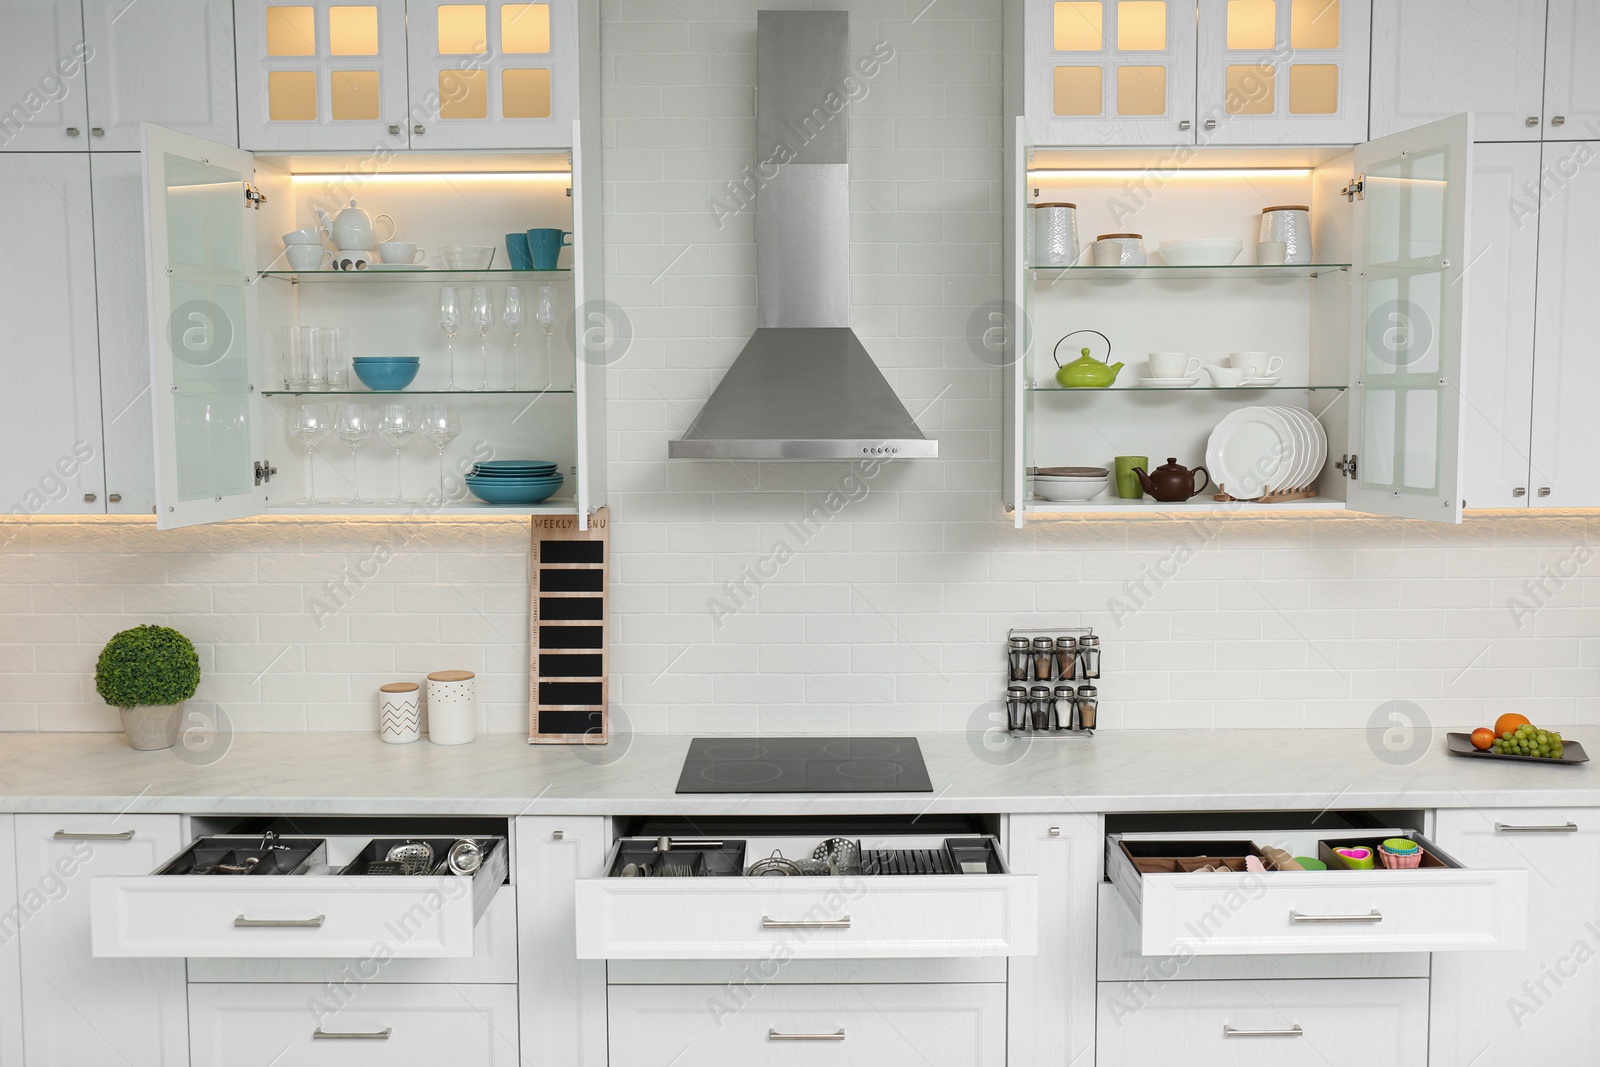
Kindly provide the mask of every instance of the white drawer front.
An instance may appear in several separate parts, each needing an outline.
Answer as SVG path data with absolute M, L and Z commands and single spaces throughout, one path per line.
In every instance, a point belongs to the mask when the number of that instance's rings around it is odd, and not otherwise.
M 1410 952 L 1522 948 L 1526 938 L 1527 871 L 1516 870 L 1469 870 L 1451 861 L 1451 869 L 1195 874 L 1140 874 L 1119 847 L 1118 838 L 1176 840 L 1184 834 L 1126 834 L 1107 837 L 1107 874 L 1139 920 L 1142 951 L 1146 956 Z M 1449 858 L 1418 834 L 1397 830 L 1375 830 L 1349 836 L 1407 835 L 1444 860 Z M 1280 831 L 1193 835 L 1251 839 L 1271 844 L 1284 837 Z M 1290 840 L 1283 845 L 1295 854 L 1306 854 L 1307 842 Z
M 394 985 L 329 987 L 318 985 L 193 984 L 189 988 L 191 1067 L 406 1067 L 436 1064 L 471 1064 L 483 1067 L 515 1067 L 518 1061 L 518 1028 L 515 986 Z
M 725 986 L 618 986 L 609 990 L 610 1063 L 639 1067 L 666 1067 L 673 1064 L 700 1067 L 755 1067 L 803 1064 L 807 1067 L 884 1067 L 915 1064 L 919 1067 L 1003 1067 L 1005 1060 L 1005 987 L 995 984 L 957 984 L 938 986 L 782 986 L 742 987 L 736 1001 Z
M 1162 984 L 1102 983 L 1099 990 L 1096 1067 L 1145 1067 L 1159 1063 L 1227 1064 L 1231 1067 L 1314 1067 L 1359 1062 L 1365 1067 L 1415 1067 L 1427 1061 L 1428 982 L 1422 979 L 1352 980 L 1183 982 Z
M 578 881 L 576 901 L 578 958 L 630 959 L 903 958 L 1031 955 L 1037 951 L 1038 900 L 1036 878 L 1016 875 L 960 875 L 909 877 L 686 878 L 676 879 L 593 878 Z

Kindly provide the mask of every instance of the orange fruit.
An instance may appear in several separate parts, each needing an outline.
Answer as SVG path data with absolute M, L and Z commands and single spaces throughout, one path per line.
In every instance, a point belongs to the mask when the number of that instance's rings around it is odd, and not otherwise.
M 1495 735 L 1503 737 L 1509 731 L 1514 732 L 1519 726 L 1530 725 L 1530 721 L 1524 716 L 1516 713 L 1507 713 L 1500 716 L 1497 720 L 1493 731 Z
M 1489 750 L 1497 735 L 1489 727 L 1480 727 L 1472 731 L 1471 740 L 1475 748 L 1481 750 Z

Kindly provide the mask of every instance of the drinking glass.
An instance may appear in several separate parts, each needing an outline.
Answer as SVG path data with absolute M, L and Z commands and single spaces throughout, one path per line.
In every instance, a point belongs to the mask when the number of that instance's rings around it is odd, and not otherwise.
M 284 388 L 289 391 L 304 391 L 309 388 L 310 380 L 308 328 L 291 325 L 279 327 L 280 352 L 283 365 Z
M 541 285 L 534 314 L 535 321 L 541 329 L 545 338 L 545 363 L 547 388 L 554 388 L 554 369 L 552 349 L 552 339 L 555 328 L 555 295 L 553 287 L 547 284 Z
M 352 498 L 341 503 L 359 505 L 365 503 L 361 498 L 358 481 L 357 449 L 371 437 L 374 429 L 372 417 L 366 405 L 352 403 L 341 406 L 334 432 L 339 439 L 350 448 L 352 459 Z
M 392 403 L 384 405 L 377 431 L 382 438 L 395 449 L 396 465 L 396 497 L 387 503 L 398 505 L 404 503 L 401 462 L 401 451 L 404 445 L 417 434 L 417 424 L 410 405 Z
M 297 503 L 309 505 L 324 503 L 316 498 L 314 479 L 314 446 L 326 436 L 331 428 L 327 408 L 321 404 L 303 404 L 298 407 L 295 418 L 290 428 L 293 436 L 305 446 L 307 466 L 307 496 Z
M 480 336 L 481 379 L 476 387 L 480 390 L 486 390 L 488 386 L 487 336 L 494 323 L 494 311 L 489 288 L 485 286 L 477 286 L 472 288 L 471 321 Z
M 321 361 L 325 369 L 327 388 L 331 391 L 344 391 L 348 389 L 349 375 L 348 340 L 349 331 L 344 328 L 324 328 L 316 328 L 316 342 Z
M 502 314 L 502 323 L 510 331 L 512 340 L 510 363 L 510 389 L 515 390 L 519 389 L 519 359 L 518 340 L 520 333 L 526 322 L 526 312 L 521 287 L 513 285 L 507 287 Z
M 439 325 L 446 335 L 450 372 L 449 390 L 454 391 L 458 389 L 453 341 L 463 322 L 456 286 L 442 286 L 440 290 L 440 306 Z
M 431 403 L 423 406 L 419 429 L 422 437 L 438 449 L 439 494 L 441 503 L 446 502 L 444 474 L 444 449 L 460 432 L 461 428 L 456 413 L 450 405 L 442 403 Z

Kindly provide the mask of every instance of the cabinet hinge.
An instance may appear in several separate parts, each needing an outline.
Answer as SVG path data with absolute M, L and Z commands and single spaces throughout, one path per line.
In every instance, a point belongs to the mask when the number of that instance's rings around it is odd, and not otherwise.
M 270 482 L 271 477 L 279 472 L 277 468 L 264 461 L 254 461 L 254 484 L 258 486 Z
M 259 211 L 262 204 L 268 202 L 268 197 L 251 183 L 247 182 L 244 185 L 244 195 L 248 206 Z
M 1348 184 L 1342 191 L 1348 202 L 1352 202 L 1358 199 L 1364 199 L 1364 174 L 1358 176 Z
M 1334 464 L 1335 469 L 1341 472 L 1343 476 L 1353 480 L 1357 478 L 1358 472 L 1358 456 L 1354 454 L 1344 454 L 1340 461 Z

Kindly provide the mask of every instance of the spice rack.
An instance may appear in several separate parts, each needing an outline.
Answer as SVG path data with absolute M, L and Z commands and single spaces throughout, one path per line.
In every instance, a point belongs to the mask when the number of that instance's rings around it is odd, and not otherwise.
M 1099 637 L 1088 627 L 1059 626 L 1012 628 L 1007 633 L 1006 663 L 1008 680 L 1005 698 L 1008 732 L 1019 736 L 1082 739 L 1091 737 L 1097 725 L 1102 652 Z

